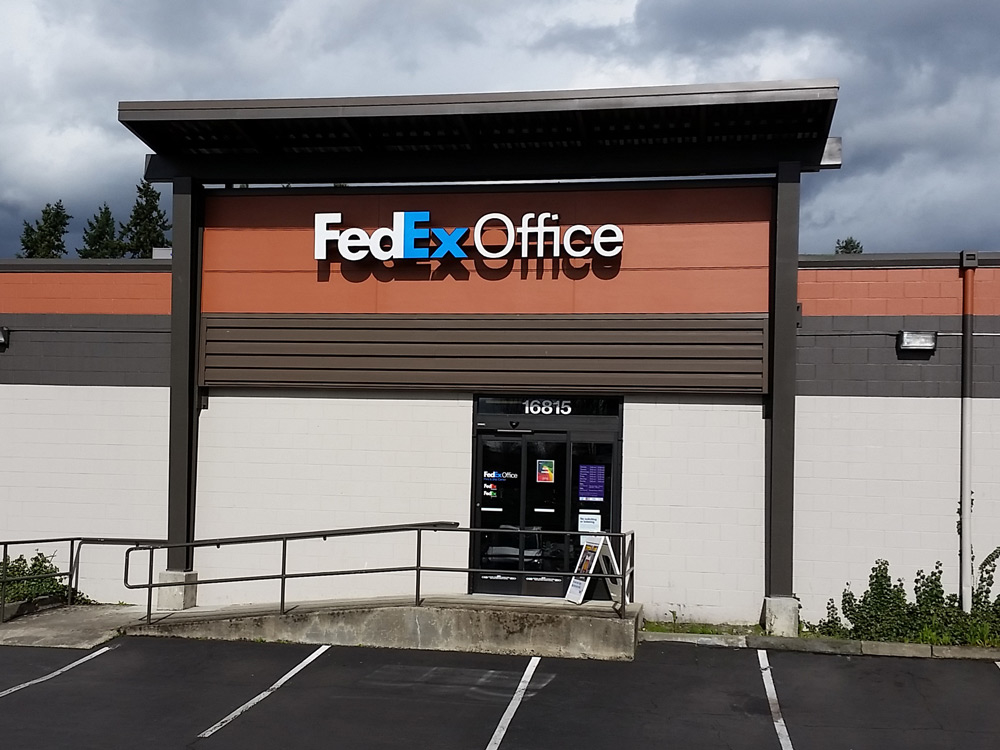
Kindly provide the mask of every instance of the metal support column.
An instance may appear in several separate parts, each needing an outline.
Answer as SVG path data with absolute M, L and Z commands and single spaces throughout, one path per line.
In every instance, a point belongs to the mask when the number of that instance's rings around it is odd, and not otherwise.
M 972 437 L 971 412 L 973 391 L 974 333 L 974 277 L 978 254 L 971 252 L 963 252 L 960 259 L 963 281 L 962 344 L 961 387 L 960 470 L 960 580 L 961 604 L 964 611 L 971 612 L 975 575 L 972 542 L 972 497 L 971 484 L 972 462 Z
M 793 589 L 794 456 L 795 432 L 797 295 L 800 186 L 800 164 L 795 162 L 779 164 L 775 197 L 770 286 L 769 387 L 766 403 L 765 490 L 765 597 L 792 597 Z
M 194 540 L 198 418 L 200 406 L 197 382 L 197 350 L 199 339 L 201 261 L 201 188 L 191 178 L 178 178 L 173 181 L 173 229 L 171 319 L 171 351 L 169 426 L 168 515 L 167 537 L 170 543 L 186 543 Z M 190 571 L 193 566 L 193 550 L 189 548 L 170 548 L 167 553 L 167 568 L 172 571 Z

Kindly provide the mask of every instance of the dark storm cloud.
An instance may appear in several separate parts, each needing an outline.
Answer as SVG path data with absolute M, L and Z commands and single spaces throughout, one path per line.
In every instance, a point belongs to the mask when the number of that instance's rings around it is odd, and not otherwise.
M 946 4 L 924 0 L 904 3 L 716 0 L 712 2 L 639 0 L 632 20 L 604 27 L 566 23 L 552 29 L 535 43 L 535 49 L 559 48 L 579 55 L 586 49 L 608 61 L 624 60 L 633 65 L 657 64 L 684 77 L 672 83 L 823 77 L 838 78 L 842 87 L 832 134 L 844 136 L 844 169 L 804 180 L 802 251 L 829 252 L 836 237 L 852 234 L 865 240 L 868 251 L 949 250 L 964 248 L 1000 249 L 1000 218 L 990 207 L 1000 186 L 993 163 L 1000 143 L 1000 115 L 994 103 L 1000 90 L 1000 4 L 965 1 Z
M 837 236 L 855 235 L 871 250 L 999 249 L 1000 214 L 993 205 L 1000 190 L 994 155 L 1000 151 L 1000 43 L 1000 3 L 914 1 L 898 3 L 780 0 L 624 1 L 589 0 L 215 0 L 209 1 L 21 0 L 0 9 L 0 103 L 0 258 L 16 253 L 23 219 L 34 220 L 45 203 L 62 199 L 74 217 L 67 245 L 77 247 L 84 222 L 107 200 L 119 221 L 127 218 L 147 149 L 116 121 L 120 100 L 295 97 L 513 90 L 808 78 L 839 78 L 842 90 L 832 134 L 844 136 L 844 170 L 804 177 L 802 249 L 829 252 Z
M 284 97 L 400 92 L 418 71 L 480 41 L 476 11 L 436 1 L 355 0 L 351 2 L 240 0 L 122 3 L 112 0 L 86 0 L 72 4 L 46 0 L 8 6 L 0 14 L 0 73 L 5 81 L 4 117 L 0 127 L 0 258 L 16 254 L 23 222 L 37 219 L 44 204 L 61 199 L 73 217 L 66 243 L 73 253 L 87 220 L 107 200 L 117 219 L 124 222 L 133 203 L 146 149 L 117 122 L 117 102 L 124 100 Z

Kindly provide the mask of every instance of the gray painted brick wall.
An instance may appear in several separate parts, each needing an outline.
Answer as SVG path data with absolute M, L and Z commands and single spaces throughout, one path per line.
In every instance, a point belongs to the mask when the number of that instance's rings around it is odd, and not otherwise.
M 10 345 L 0 356 L 0 384 L 52 385 L 169 386 L 170 318 L 165 316 L 37 314 L 4 314 L 0 323 L 11 330 Z
M 855 316 L 823 317 L 805 316 L 798 337 L 798 395 L 819 396 L 938 397 L 959 398 L 961 389 L 961 316 Z M 982 335 L 1000 332 L 1000 317 L 976 317 L 973 379 L 973 396 L 980 398 L 1000 398 L 1000 336 Z M 937 350 L 930 354 L 897 351 L 896 338 L 899 330 L 935 331 L 939 333 Z

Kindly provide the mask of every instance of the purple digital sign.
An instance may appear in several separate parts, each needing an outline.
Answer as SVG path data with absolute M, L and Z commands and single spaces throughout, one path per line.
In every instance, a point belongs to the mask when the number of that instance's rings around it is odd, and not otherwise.
M 583 464 L 579 466 L 579 489 L 578 494 L 581 502 L 602 502 L 604 499 L 605 477 L 605 465 L 591 465 Z

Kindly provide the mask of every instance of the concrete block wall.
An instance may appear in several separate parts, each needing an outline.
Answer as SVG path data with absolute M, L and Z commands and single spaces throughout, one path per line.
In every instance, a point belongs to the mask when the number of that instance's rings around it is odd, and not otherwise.
M 973 551 L 977 567 L 982 560 L 1000 545 L 1000 399 L 983 399 L 977 398 L 972 401 L 972 468 L 973 512 Z M 1000 581 L 993 589 L 994 597 L 1000 592 Z
M 624 405 L 622 529 L 636 531 L 636 601 L 641 602 L 648 619 L 670 619 L 674 612 L 680 620 L 751 623 L 759 620 L 763 598 L 764 570 L 764 424 L 761 403 L 724 397 L 659 397 L 627 397 Z
M 168 389 L 155 387 L 0 385 L 0 441 L 4 465 L 0 477 L 0 540 L 78 536 L 162 538 L 166 533 L 167 485 Z M 81 589 L 92 598 L 105 602 L 138 601 L 140 592 L 129 592 L 121 585 L 124 547 L 88 547 L 82 557 Z M 13 548 L 10 555 L 57 552 L 55 563 L 63 570 L 68 570 L 68 546 L 47 544 Z
M 938 559 L 944 564 L 944 584 L 956 591 L 959 543 L 956 528 L 959 488 L 960 401 L 956 399 L 799 396 L 797 400 L 795 547 L 795 592 L 801 598 L 803 619 L 814 621 L 824 616 L 826 601 L 832 597 L 839 603 L 846 582 L 858 593 L 864 590 L 875 559 L 888 559 L 893 578 L 902 577 L 910 591 L 916 570 L 930 570 Z
M 447 520 L 469 526 L 470 502 L 472 399 L 470 395 L 255 392 L 244 390 L 212 394 L 200 418 L 197 537 L 208 538 Z M 411 565 L 415 557 L 413 533 L 292 544 L 289 554 L 289 569 L 302 571 Z M 358 596 L 413 595 L 412 573 L 309 579 L 289 583 L 289 600 Z M 201 578 L 273 573 L 280 569 L 280 548 L 274 544 L 198 551 L 195 566 Z M 277 582 L 200 587 L 199 604 L 278 600 Z M 424 563 L 463 566 L 468 565 L 468 540 L 464 534 L 437 533 L 424 538 Z M 427 574 L 423 580 L 424 594 L 466 592 L 467 578 L 460 574 Z

